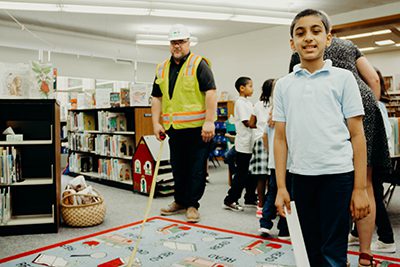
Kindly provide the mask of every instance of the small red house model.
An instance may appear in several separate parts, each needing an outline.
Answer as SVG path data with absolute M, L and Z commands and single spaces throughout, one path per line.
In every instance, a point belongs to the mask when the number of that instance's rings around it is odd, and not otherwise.
M 156 139 L 154 135 L 148 135 L 141 138 L 134 154 L 132 163 L 133 181 L 133 187 L 134 191 L 145 194 L 149 194 L 150 191 L 155 169 L 157 157 L 160 149 L 160 142 Z M 160 161 L 160 167 L 158 172 L 156 188 L 156 195 L 168 195 L 174 192 L 173 189 L 173 183 L 172 170 L 169 164 L 169 153 L 168 136 L 164 141 L 163 149 Z

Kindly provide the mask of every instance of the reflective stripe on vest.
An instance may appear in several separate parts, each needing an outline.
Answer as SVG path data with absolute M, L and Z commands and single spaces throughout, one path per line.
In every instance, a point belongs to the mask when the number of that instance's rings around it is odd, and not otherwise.
M 176 125 L 177 124 L 183 123 L 190 122 L 205 120 L 206 115 L 206 111 L 204 110 L 205 111 L 189 112 L 177 112 L 170 114 L 163 114 L 162 117 L 163 123 L 167 123 L 167 124 L 171 123 Z
M 157 72 L 158 76 L 159 77 L 164 78 L 165 74 L 165 70 L 167 65 L 169 61 L 170 60 L 165 60 L 163 63 L 159 64 Z
M 187 60 L 188 63 L 185 71 L 184 72 L 185 76 L 194 76 L 195 74 L 194 72 L 197 61 L 201 59 L 201 56 L 200 56 L 191 54 Z M 167 60 L 160 64 L 159 64 L 157 72 L 159 78 L 165 78 L 165 70 L 169 62 L 169 60 Z
M 188 60 L 188 64 L 185 73 L 186 76 L 194 76 L 194 67 L 198 60 L 202 58 L 199 56 L 194 56 L 192 53 L 187 60 Z

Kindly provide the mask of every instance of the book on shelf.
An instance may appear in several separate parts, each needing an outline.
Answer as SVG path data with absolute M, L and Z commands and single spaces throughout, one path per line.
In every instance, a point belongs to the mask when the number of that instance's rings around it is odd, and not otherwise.
M 92 156 L 86 155 L 85 156 L 81 156 L 80 161 L 80 168 L 82 172 L 91 172 L 93 169 L 93 160 Z
M 7 188 L 0 188 L 0 224 L 6 224 L 9 220 L 11 217 L 11 205 L 10 190 L 7 186 Z
M 130 106 L 130 89 L 128 88 L 121 88 L 120 91 L 120 102 L 122 107 L 125 107 Z
M 117 139 L 118 145 L 117 150 L 118 156 L 133 156 L 134 148 L 134 142 L 132 137 L 124 136 L 118 136 L 118 141 Z
M 110 95 L 110 106 L 113 107 L 120 107 L 121 102 L 119 101 L 121 100 L 120 97 L 120 93 L 118 92 L 111 92 Z
M 22 175 L 21 160 L 21 156 L 19 150 L 12 146 L 10 147 L 0 147 L 0 184 L 9 184 L 19 182 L 23 180 Z
M 83 118 L 83 130 L 95 130 L 95 118 L 94 114 L 86 113 L 80 113 L 78 114 L 82 114 Z
M 105 132 L 126 131 L 127 131 L 127 122 L 126 118 L 125 113 L 117 112 L 102 111 L 98 111 L 98 127 L 99 131 Z

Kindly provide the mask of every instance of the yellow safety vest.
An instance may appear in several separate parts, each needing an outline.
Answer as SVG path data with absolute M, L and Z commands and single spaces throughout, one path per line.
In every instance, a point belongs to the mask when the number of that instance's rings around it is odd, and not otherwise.
M 204 123 L 206 114 L 205 97 L 205 93 L 200 91 L 200 90 L 197 78 L 197 68 L 202 60 L 201 56 L 190 54 L 189 56 L 181 68 L 177 78 L 172 98 L 169 97 L 169 77 L 170 61 L 169 59 L 158 65 L 156 71 L 156 82 L 160 87 L 162 94 L 162 121 L 164 127 L 167 131 L 172 125 L 174 129 L 180 129 L 201 127 Z

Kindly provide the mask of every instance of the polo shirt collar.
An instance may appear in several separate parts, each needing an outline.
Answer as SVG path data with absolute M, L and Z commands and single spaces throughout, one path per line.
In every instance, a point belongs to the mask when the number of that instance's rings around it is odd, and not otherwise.
M 303 74 L 310 75 L 315 75 L 322 72 L 328 72 L 331 70 L 332 66 L 332 62 L 330 59 L 326 59 L 322 68 L 311 74 L 309 72 L 309 71 L 303 68 L 301 68 L 301 63 L 296 65 L 295 65 L 293 70 L 294 74 L 298 75 Z

